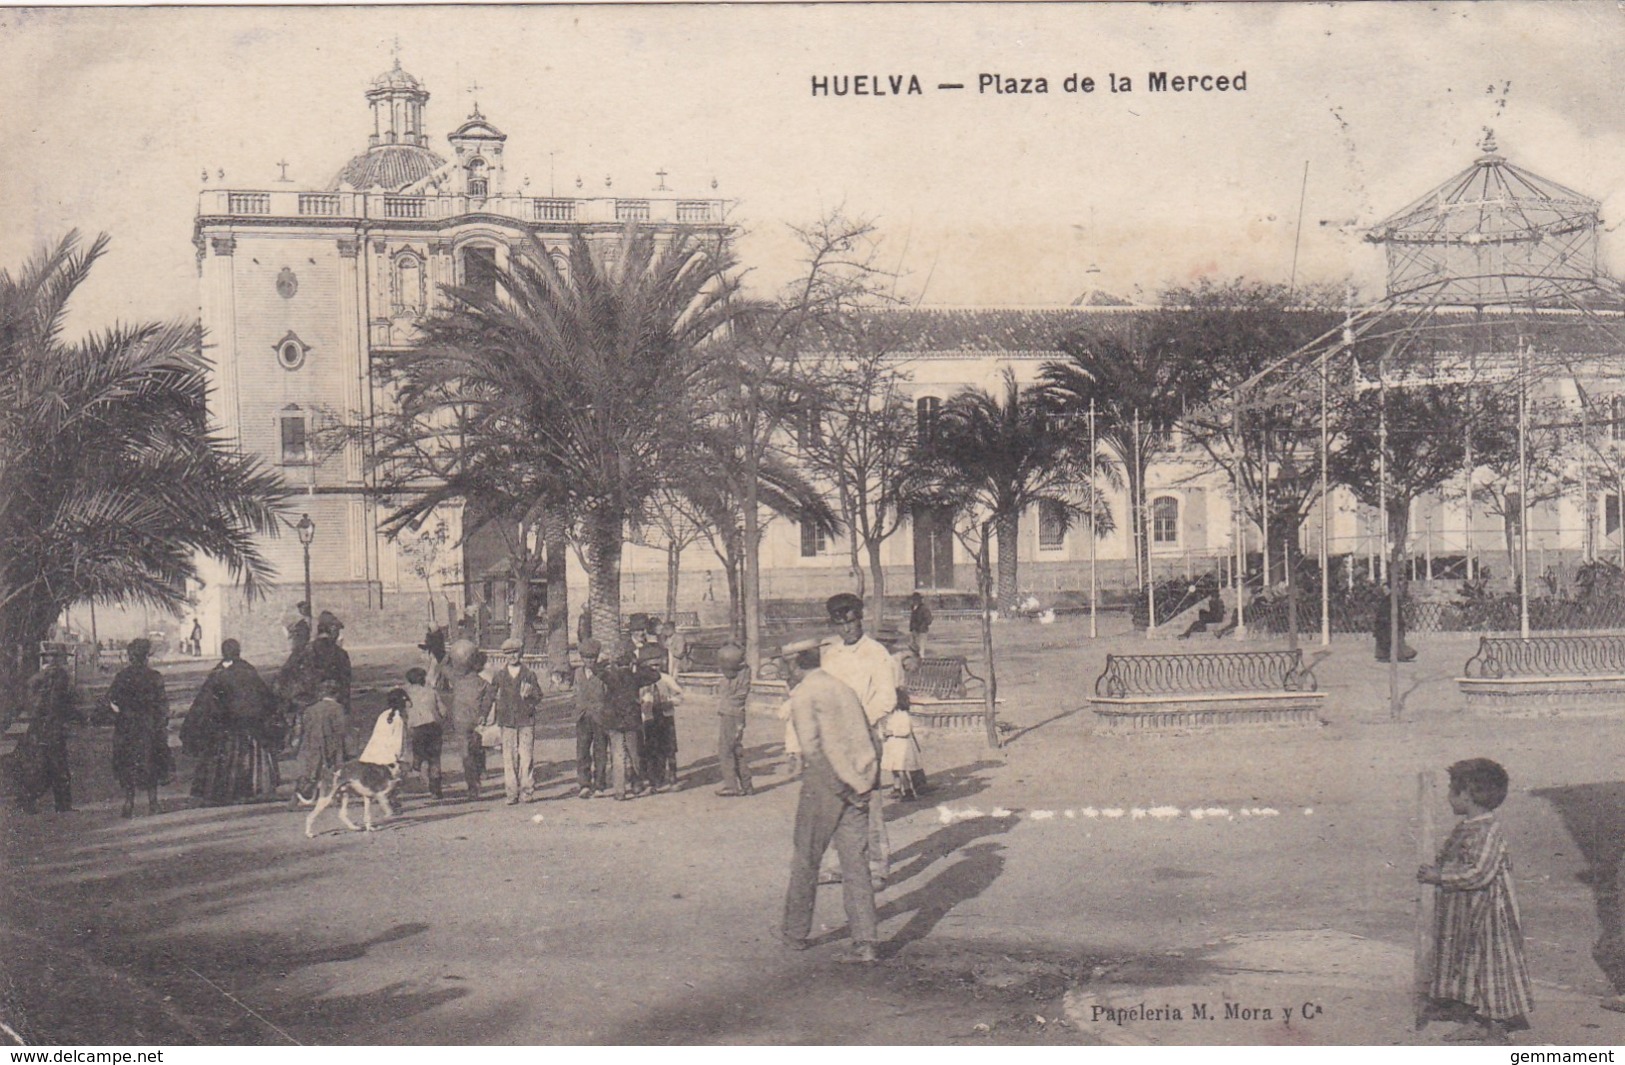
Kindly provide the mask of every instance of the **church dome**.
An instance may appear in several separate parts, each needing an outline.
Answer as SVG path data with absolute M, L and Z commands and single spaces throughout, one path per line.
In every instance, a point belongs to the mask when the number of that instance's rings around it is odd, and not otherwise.
M 372 86 L 372 91 L 389 90 L 423 91 L 422 83 L 412 75 L 403 70 L 397 57 L 391 70 L 387 71 L 373 79 Z
M 337 189 L 346 185 L 357 190 L 379 189 L 385 191 L 397 190 L 421 180 L 446 164 L 445 160 L 429 149 L 409 144 L 385 144 L 374 147 L 350 160 L 338 173 L 330 184 L 330 188 Z

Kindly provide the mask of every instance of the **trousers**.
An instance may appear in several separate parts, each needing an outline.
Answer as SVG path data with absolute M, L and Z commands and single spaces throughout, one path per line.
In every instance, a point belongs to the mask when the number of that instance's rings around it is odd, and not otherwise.
M 628 796 L 629 787 L 638 785 L 638 768 L 640 756 L 640 736 L 637 728 L 626 730 L 607 730 L 609 752 L 611 757 L 613 785 L 618 799 Z
M 853 801 L 842 797 L 842 787 L 822 754 L 812 754 L 804 771 L 794 828 L 794 850 L 781 930 L 788 939 L 805 940 L 810 933 L 814 914 L 819 866 L 832 841 L 843 870 L 842 893 L 851 937 L 856 944 L 874 943 L 878 937 L 874 892 L 869 870 L 867 818 L 873 795 Z
M 515 728 L 503 727 L 501 731 L 505 795 L 511 803 L 522 798 L 527 802 L 532 799 L 534 789 L 533 774 L 534 728 L 530 725 Z
M 752 790 L 750 772 L 743 748 L 743 736 L 746 720 L 744 715 L 720 714 L 719 718 L 718 749 L 718 759 L 721 775 L 721 785 L 723 789 L 746 793 Z
M 592 790 L 603 790 L 607 784 L 607 769 L 609 757 L 607 732 L 587 715 L 578 715 L 576 729 L 577 787 Z

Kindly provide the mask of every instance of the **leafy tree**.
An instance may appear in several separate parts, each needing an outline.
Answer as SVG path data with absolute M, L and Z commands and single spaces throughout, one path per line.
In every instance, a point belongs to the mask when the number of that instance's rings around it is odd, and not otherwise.
M 757 310 L 742 321 L 726 358 L 715 361 L 713 395 L 725 406 L 724 417 L 736 436 L 743 471 L 739 500 L 742 523 L 742 579 L 743 635 L 748 660 L 754 669 L 760 661 L 760 613 L 761 473 L 771 456 L 783 453 L 783 432 L 801 406 L 803 361 L 809 352 L 826 353 L 845 322 L 863 308 L 891 300 L 897 275 L 881 266 L 879 233 L 874 221 L 835 208 L 809 225 L 789 227 L 800 250 L 801 273 L 782 292 L 772 307 Z
M 1317 376 L 1299 376 L 1296 387 L 1237 396 L 1230 402 L 1199 404 L 1197 398 L 1228 394 L 1286 356 L 1336 331 L 1343 316 L 1335 290 L 1317 287 L 1296 287 L 1237 279 L 1218 283 L 1205 278 L 1195 286 L 1169 288 L 1162 295 L 1170 339 L 1197 385 L 1185 399 L 1191 404 L 1180 419 L 1186 440 L 1202 449 L 1211 465 L 1227 474 L 1237 486 L 1250 521 L 1269 532 L 1269 555 L 1284 562 L 1285 573 L 1294 574 L 1301 525 L 1320 497 L 1319 460 L 1321 411 Z
M 403 501 L 390 520 L 405 523 L 447 501 L 467 500 L 511 520 L 539 508 L 564 514 L 586 564 L 594 631 L 609 636 L 620 633 L 620 560 L 627 531 L 664 486 L 663 475 L 692 437 L 697 398 L 713 350 L 750 306 L 737 296 L 735 260 L 727 242 L 662 236 L 635 226 L 625 231 L 611 256 L 598 253 L 580 233 L 571 242 L 567 264 L 560 264 L 535 240 L 515 250 L 508 266 L 495 269 L 495 289 L 447 288 L 448 306 L 424 320 L 421 345 L 397 356 L 388 366 L 400 403 L 377 460 Z
M 848 534 L 853 570 L 861 576 L 860 556 L 868 568 L 869 615 L 876 629 L 883 627 L 886 588 L 881 555 L 882 544 L 899 530 L 909 513 L 907 492 L 915 477 L 916 418 L 908 396 L 908 376 L 887 344 L 872 335 L 867 318 L 857 317 L 842 332 L 838 350 L 807 367 L 808 392 L 796 427 L 801 460 L 816 477 L 833 486 L 839 517 Z
M 1013 371 L 1005 369 L 998 393 L 972 388 L 959 391 L 942 406 L 936 435 L 922 446 L 919 458 L 919 484 L 909 492 L 915 498 L 954 508 L 957 534 L 974 556 L 982 608 L 983 652 L 987 670 L 986 723 L 988 744 L 997 746 L 996 700 L 997 686 L 991 623 L 995 600 L 992 554 L 996 536 L 998 547 L 998 601 L 1007 611 L 1015 607 L 1019 520 L 1022 512 L 1048 503 L 1066 524 L 1091 511 L 1086 501 L 1093 487 L 1084 483 L 1076 453 L 1066 434 L 1054 431 L 1053 412 L 1042 389 L 1018 387 Z M 1094 506 L 1097 536 L 1110 511 L 1098 498 Z
M 0 648 L 0 682 L 9 693 L 29 667 L 25 660 L 64 610 L 79 602 L 139 602 L 179 614 L 185 606 L 185 582 L 198 578 L 197 556 L 214 557 L 253 596 L 275 574 L 254 539 L 279 533 L 287 490 L 278 476 L 210 430 L 205 402 L 209 384 L 200 326 L 188 321 L 118 325 L 73 343 L 61 337 L 68 302 L 109 245 L 104 234 L 85 247 L 72 231 L 52 248 L 37 253 L 17 274 L 0 270 Z
M 1515 400 L 1490 387 L 1456 383 L 1383 388 L 1368 386 L 1343 399 L 1338 409 L 1336 439 L 1328 462 L 1331 480 L 1348 488 L 1362 504 L 1375 508 L 1386 506 L 1391 547 L 1390 565 L 1398 573 L 1403 563 L 1412 503 L 1427 494 L 1441 490 L 1461 476 L 1467 457 L 1467 440 L 1471 433 L 1476 464 L 1494 466 L 1516 461 L 1517 447 Z M 1386 499 L 1381 488 L 1386 480 Z

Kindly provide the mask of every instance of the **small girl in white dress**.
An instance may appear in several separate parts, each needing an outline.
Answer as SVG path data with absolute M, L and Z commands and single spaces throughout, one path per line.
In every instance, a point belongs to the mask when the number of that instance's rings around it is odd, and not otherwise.
M 368 742 L 358 760 L 365 763 L 392 766 L 400 759 L 405 736 L 406 718 L 405 711 L 410 700 L 406 690 L 398 687 L 390 690 L 386 698 L 387 708 L 377 718 Z
M 906 708 L 900 707 L 887 715 L 884 722 L 885 736 L 882 747 L 881 769 L 892 773 L 893 784 L 892 797 L 898 799 L 916 799 L 915 774 L 922 772 L 918 741 L 914 735 L 911 715 Z

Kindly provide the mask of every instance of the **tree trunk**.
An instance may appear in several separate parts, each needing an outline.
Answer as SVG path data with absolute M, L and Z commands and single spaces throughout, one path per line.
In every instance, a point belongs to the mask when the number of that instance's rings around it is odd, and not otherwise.
M 881 542 L 871 542 L 865 545 L 868 557 L 870 581 L 870 607 L 869 612 L 875 631 L 880 631 L 885 622 L 885 583 L 884 570 L 881 558 Z
M 1285 562 L 1285 582 L 1287 597 L 1288 649 L 1298 649 L 1298 604 L 1295 579 L 1296 563 L 1295 550 L 1297 537 L 1295 527 L 1291 535 L 1285 538 L 1282 547 L 1282 556 Z
M 1408 517 L 1411 501 L 1407 499 L 1403 505 L 1390 505 L 1389 533 L 1394 538 L 1388 568 L 1389 617 L 1389 648 L 1388 663 L 1390 718 L 1396 721 L 1400 719 L 1398 668 L 1404 649 L 1401 621 L 1401 590 L 1403 586 L 1403 568 L 1406 552 L 1406 540 L 1408 533 Z
M 549 635 L 560 630 L 568 634 L 571 620 L 567 584 L 567 544 L 566 527 L 562 513 L 550 508 L 544 518 L 544 541 L 545 563 L 544 577 L 547 591 L 546 620 Z
M 739 641 L 744 641 L 744 618 L 742 598 L 743 551 L 730 545 L 730 551 L 726 566 L 727 586 L 728 584 L 730 631 L 732 636 Z
M 0 718 L 15 714 L 20 708 L 24 681 L 37 670 L 40 643 L 49 637 L 51 626 L 66 606 L 54 602 L 49 597 L 24 593 L 0 610 Z
M 529 566 L 516 564 L 511 569 L 513 591 L 509 611 L 509 637 L 518 639 L 526 644 L 524 650 L 529 650 L 529 629 L 528 622 L 530 607 L 530 591 Z
M 1005 514 L 997 520 L 998 572 L 998 607 L 1005 616 L 1013 616 L 1017 607 L 1018 585 L 1018 558 L 1019 514 Z
M 623 635 L 620 598 L 620 567 L 623 544 L 623 523 L 617 513 L 589 516 L 589 542 L 587 555 L 589 584 L 588 595 L 592 618 L 594 635 L 608 651 L 612 651 Z
M 991 549 L 990 524 L 985 522 L 981 525 L 977 563 L 977 578 L 981 607 L 981 625 L 982 647 L 986 676 L 984 690 L 984 716 L 988 747 L 997 749 L 1000 745 L 997 723 L 996 708 L 997 685 L 993 646 L 992 615 L 993 608 L 993 580 L 990 553 Z
M 667 578 L 666 591 L 666 620 L 675 623 L 677 608 L 682 546 L 674 541 L 669 541 L 667 546 L 666 573 Z
M 759 456 L 754 436 L 755 422 L 754 416 L 748 423 L 751 435 L 746 441 L 747 459 L 742 518 L 744 535 L 742 596 L 744 641 L 747 661 L 754 676 L 760 673 L 760 600 L 758 488 Z

